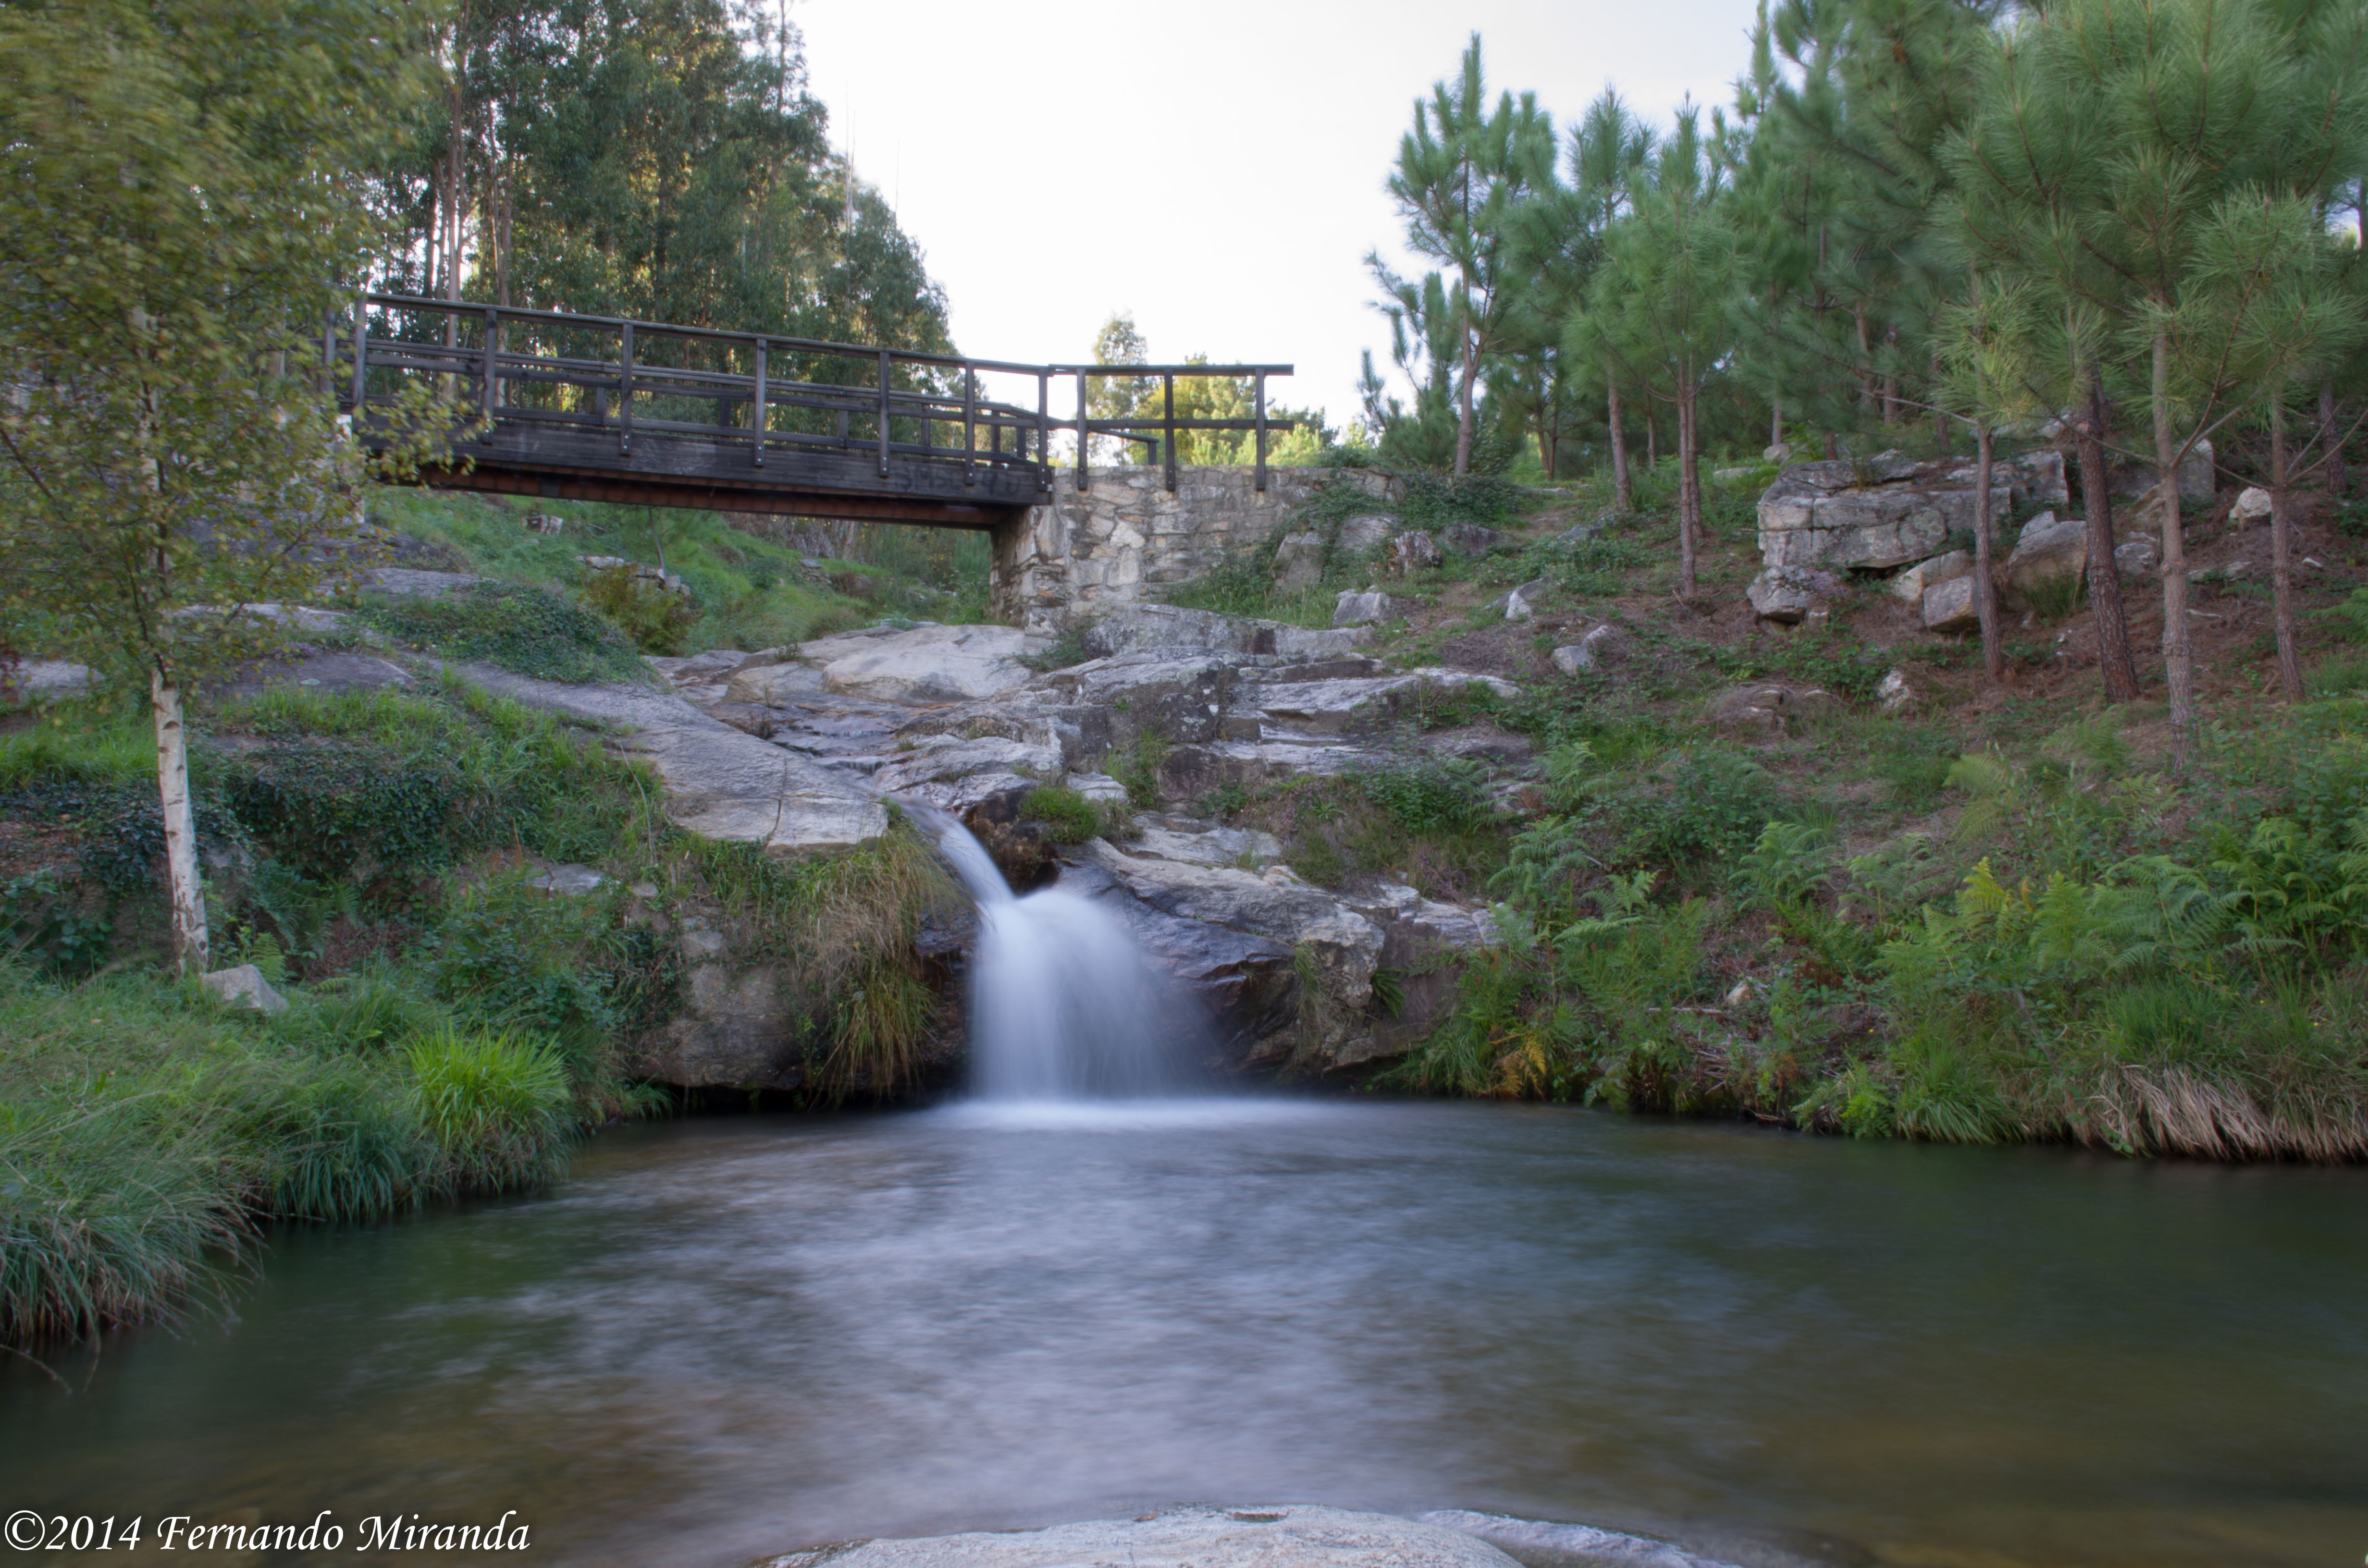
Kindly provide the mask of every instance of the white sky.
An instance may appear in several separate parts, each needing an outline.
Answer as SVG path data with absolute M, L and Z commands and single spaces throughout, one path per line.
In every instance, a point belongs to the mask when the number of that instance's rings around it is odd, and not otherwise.
M 1205 0 L 1144 6 L 1062 0 L 791 0 L 790 17 L 804 31 L 811 91 L 830 107 L 834 144 L 852 148 L 858 175 L 890 199 L 950 299 L 955 342 L 967 354 L 1031 362 L 1082 359 L 1111 311 L 1131 311 L 1156 359 L 1295 363 L 1297 376 L 1270 385 L 1276 402 L 1323 406 L 1337 426 L 1355 417 L 1359 350 L 1370 347 L 1386 372 L 1388 334 L 1360 258 L 1374 244 L 1397 256 L 1400 229 L 1383 183 L 1416 97 L 1454 70 L 1469 32 L 1481 31 L 1491 89 L 1533 90 L 1562 128 L 1611 80 L 1645 117 L 1661 122 L 1682 97 L 1725 106 L 1748 59 L 1752 0 Z

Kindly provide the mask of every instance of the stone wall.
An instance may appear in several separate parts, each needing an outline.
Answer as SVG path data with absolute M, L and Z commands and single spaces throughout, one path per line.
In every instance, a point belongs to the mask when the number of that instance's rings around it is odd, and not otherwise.
M 1164 471 L 1156 466 L 1092 468 L 1085 494 L 1078 494 L 1074 468 L 1058 470 L 1052 502 L 1030 509 L 1025 523 L 998 529 L 995 540 L 990 599 L 996 616 L 1034 632 L 1058 632 L 1076 619 L 1159 597 L 1158 591 L 1204 575 L 1232 553 L 1266 540 L 1289 512 L 1327 483 L 1349 483 L 1381 500 L 1392 497 L 1395 483 L 1388 475 L 1360 470 L 1269 468 L 1266 491 L 1257 491 L 1252 467 L 1179 466 L 1176 491 L 1164 489 Z

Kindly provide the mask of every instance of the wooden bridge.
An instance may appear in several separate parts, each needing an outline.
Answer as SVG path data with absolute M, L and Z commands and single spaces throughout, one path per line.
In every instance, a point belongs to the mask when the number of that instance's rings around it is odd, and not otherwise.
M 452 430 L 450 462 L 420 471 L 432 486 L 529 495 L 994 529 L 1051 497 L 1053 433 L 1075 432 L 1077 484 L 1085 489 L 1091 437 L 1112 437 L 1164 464 L 1167 487 L 1174 490 L 1179 432 L 1254 431 L 1258 490 L 1265 490 L 1268 434 L 1293 423 L 1267 417 L 1266 379 L 1292 373 L 1291 365 L 1033 365 L 400 295 L 367 294 L 347 324 L 324 323 L 323 360 L 364 445 L 385 448 L 392 422 L 417 406 L 420 388 Z M 1176 381 L 1214 376 L 1253 381 L 1254 417 L 1224 420 L 1176 418 Z M 1159 415 L 1090 418 L 1088 382 L 1112 378 L 1161 382 Z M 1055 418 L 1050 405 L 1055 381 L 1074 385 L 1075 414 Z M 984 395 L 996 383 L 1025 391 L 1032 381 L 1034 406 Z

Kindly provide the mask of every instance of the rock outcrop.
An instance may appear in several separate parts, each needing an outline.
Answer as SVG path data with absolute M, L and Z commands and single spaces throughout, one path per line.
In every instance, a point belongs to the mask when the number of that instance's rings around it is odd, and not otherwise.
M 1906 565 L 1941 553 L 1952 533 L 1972 529 L 1976 506 L 1972 466 L 1952 461 L 1921 462 L 1886 452 L 1863 462 L 1843 460 L 1793 464 L 1761 495 L 1758 508 L 1759 540 L 1765 565 L 1882 569 Z M 2016 504 L 2061 504 L 2067 499 L 2062 454 L 2043 450 L 1997 463 L 1992 474 L 1992 516 L 2004 518 Z

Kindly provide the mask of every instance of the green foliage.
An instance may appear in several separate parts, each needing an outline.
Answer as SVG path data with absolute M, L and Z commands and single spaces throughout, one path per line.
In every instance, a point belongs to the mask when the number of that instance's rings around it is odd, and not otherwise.
M 1116 813 L 1103 805 L 1068 788 L 1041 787 L 1029 791 L 1019 805 L 1020 819 L 1042 822 L 1051 831 L 1056 843 L 1080 844 L 1110 832 Z
M 359 613 L 363 620 L 401 642 L 461 662 L 486 662 L 530 677 L 573 683 L 645 680 L 646 674 L 633 650 L 611 623 L 550 593 L 507 584 L 480 581 L 435 597 L 379 598 L 365 605 Z
M 1384 810 L 1402 829 L 1417 834 L 1464 834 L 1485 828 L 1494 821 L 1497 812 L 1485 795 L 1486 775 L 1478 764 L 1467 761 L 1429 760 L 1359 775 L 1357 781 L 1367 800 Z
M 570 1075 L 559 1053 L 545 1043 L 513 1030 L 463 1032 L 449 1028 L 415 1040 L 404 1050 L 421 1130 L 437 1148 L 446 1180 L 457 1190 L 498 1190 L 543 1176 L 573 1137 L 575 1127 Z
M 1790 815 L 1793 808 L 1782 786 L 1759 763 L 1741 753 L 1699 746 L 1677 756 L 1661 771 L 1662 790 L 1630 800 L 1620 812 L 1614 855 L 1622 864 L 1662 864 L 1689 868 L 1736 855 L 1757 843 L 1770 820 Z

